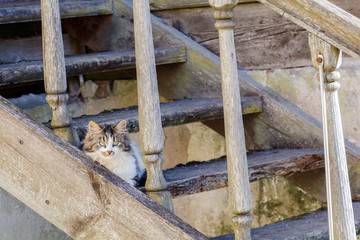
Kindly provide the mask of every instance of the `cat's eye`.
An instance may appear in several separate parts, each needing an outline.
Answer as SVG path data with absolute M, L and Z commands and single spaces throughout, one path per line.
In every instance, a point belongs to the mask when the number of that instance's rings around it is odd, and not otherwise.
M 115 146 L 119 145 L 119 141 L 114 141 L 113 144 Z
M 101 146 L 106 146 L 106 142 L 104 141 L 103 141 L 98 144 Z

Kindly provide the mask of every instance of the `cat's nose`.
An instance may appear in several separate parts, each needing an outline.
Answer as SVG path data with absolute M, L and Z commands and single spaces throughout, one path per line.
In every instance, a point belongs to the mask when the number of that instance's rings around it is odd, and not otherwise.
M 112 155 L 113 153 L 113 151 L 106 151 L 108 155 Z

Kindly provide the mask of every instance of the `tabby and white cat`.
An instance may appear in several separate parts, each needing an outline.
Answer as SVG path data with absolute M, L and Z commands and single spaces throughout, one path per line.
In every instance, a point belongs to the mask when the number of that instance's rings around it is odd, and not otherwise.
M 111 171 L 133 186 L 137 186 L 139 182 L 142 178 L 145 172 L 145 167 L 139 150 L 135 144 L 130 139 L 126 127 L 126 121 L 122 120 L 119 124 L 110 126 L 100 126 L 91 120 L 89 123 L 88 130 L 83 142 L 83 146 L 82 151 L 94 161 L 110 170 Z

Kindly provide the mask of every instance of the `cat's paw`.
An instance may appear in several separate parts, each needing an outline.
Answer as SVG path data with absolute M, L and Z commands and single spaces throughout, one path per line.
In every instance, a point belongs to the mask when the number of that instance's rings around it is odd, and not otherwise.
M 123 179 L 132 186 L 135 187 L 137 185 L 137 181 L 133 179 Z

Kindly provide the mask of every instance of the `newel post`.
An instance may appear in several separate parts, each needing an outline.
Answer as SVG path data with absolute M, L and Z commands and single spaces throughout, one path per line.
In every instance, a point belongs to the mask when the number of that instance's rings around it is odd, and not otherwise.
M 232 19 L 234 16 L 233 8 L 237 5 L 238 0 L 209 0 L 210 5 L 214 10 L 214 16 L 217 20 L 214 26 L 218 29 L 219 35 L 221 70 L 222 86 L 224 113 L 227 160 L 228 175 L 229 183 L 229 199 L 234 216 L 233 221 L 235 235 L 235 239 L 240 240 L 246 240 L 251 239 L 250 232 L 250 226 L 253 218 L 249 215 L 251 208 L 251 201 L 247 161 L 243 122 L 241 109 L 240 92 L 237 71 L 237 65 L 233 31 L 235 24 Z
M 69 97 L 67 93 L 67 83 L 65 66 L 63 42 L 61 28 L 61 21 L 59 9 L 59 0 L 41 0 L 42 37 L 43 45 L 44 82 L 47 95 L 46 99 L 52 110 L 53 114 L 51 124 L 52 127 L 56 133 L 63 137 L 71 143 L 77 146 L 79 145 L 79 141 L 77 133 L 71 126 L 72 120 L 67 111 L 67 102 Z
M 149 2 L 148 0 L 133 0 L 134 22 L 134 31 L 135 41 L 136 63 L 139 115 L 139 124 L 141 148 L 144 155 L 143 160 L 147 170 L 147 178 L 145 186 L 149 196 L 172 211 L 172 201 L 170 192 L 166 191 L 162 191 L 168 187 L 163 175 L 162 168 L 164 158 L 161 153 L 163 149 L 163 135 L 159 99 L 154 50 Z
M 355 240 L 356 236 L 352 203 L 348 173 L 344 141 L 342 127 L 338 96 L 340 74 L 337 70 L 341 64 L 341 51 L 335 47 L 312 34 L 309 34 L 309 42 L 311 53 L 312 62 L 314 67 L 319 71 L 319 61 L 321 64 L 320 55 L 323 59 L 323 65 L 325 88 L 325 100 L 327 107 L 326 117 L 327 117 L 329 152 L 330 174 L 331 197 L 333 222 L 332 226 L 334 239 L 339 240 Z

